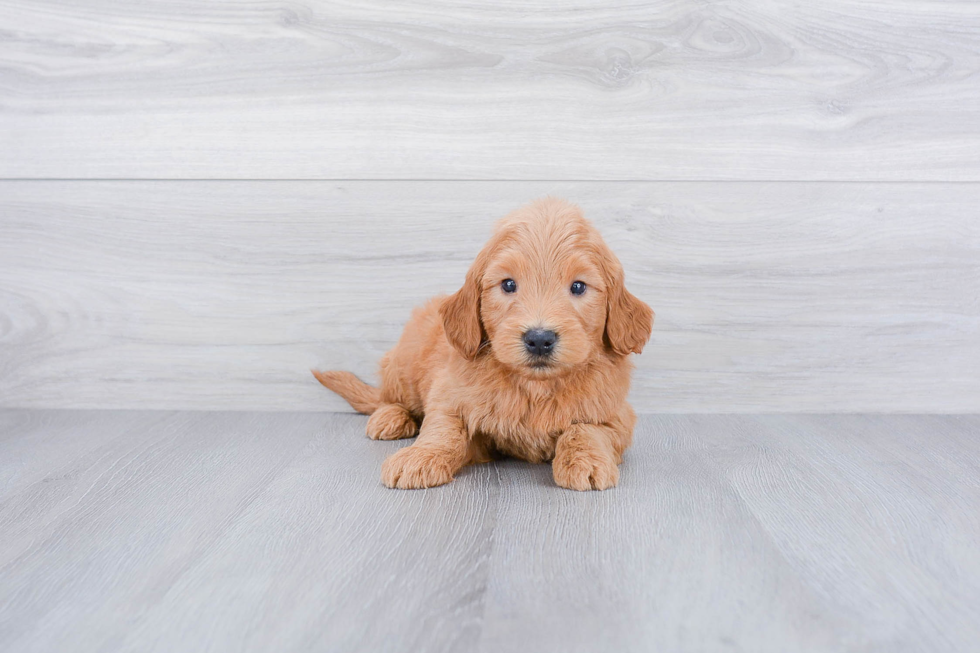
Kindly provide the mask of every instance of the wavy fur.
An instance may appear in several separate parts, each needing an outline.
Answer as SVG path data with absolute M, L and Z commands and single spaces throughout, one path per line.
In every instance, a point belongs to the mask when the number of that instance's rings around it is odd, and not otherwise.
M 552 461 L 554 480 L 561 486 L 578 490 L 605 489 L 617 485 L 622 454 L 631 443 L 635 417 L 627 401 L 632 365 L 628 355 L 641 352 L 650 335 L 654 316 L 652 309 L 625 289 L 623 267 L 579 209 L 565 201 L 549 198 L 529 204 L 500 221 L 491 239 L 476 257 L 460 290 L 451 296 L 435 298 L 414 311 L 398 343 L 381 361 L 381 388 L 372 388 L 348 372 L 313 372 L 322 383 L 345 398 L 356 410 L 372 415 L 367 425 L 368 436 L 379 440 L 418 436 L 416 442 L 390 456 L 382 465 L 382 481 L 391 488 L 426 488 L 450 482 L 459 468 L 504 454 L 535 462 Z M 525 331 L 533 328 L 553 329 L 559 336 L 549 366 L 533 366 L 521 340 Z M 569 293 L 571 282 L 583 281 L 588 289 L 581 296 Z M 505 294 L 501 289 L 502 279 L 515 279 L 518 291 Z

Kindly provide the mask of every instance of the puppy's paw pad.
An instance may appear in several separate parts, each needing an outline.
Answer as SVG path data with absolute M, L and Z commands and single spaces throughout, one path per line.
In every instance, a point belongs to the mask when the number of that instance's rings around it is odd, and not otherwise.
M 614 487 L 618 484 L 619 476 L 619 468 L 613 461 L 601 456 L 578 456 L 556 457 L 553 463 L 553 474 L 555 482 L 562 487 L 579 491 L 602 490 Z
M 377 409 L 368 420 L 366 431 L 369 438 L 377 440 L 393 440 L 414 437 L 418 431 L 418 425 L 405 408 L 397 404 L 384 404 Z
M 446 459 L 444 454 L 415 446 L 410 446 L 400 450 L 386 459 L 382 465 L 382 481 L 388 488 L 409 489 L 419 489 L 433 487 L 448 483 L 453 480 L 454 468 Z

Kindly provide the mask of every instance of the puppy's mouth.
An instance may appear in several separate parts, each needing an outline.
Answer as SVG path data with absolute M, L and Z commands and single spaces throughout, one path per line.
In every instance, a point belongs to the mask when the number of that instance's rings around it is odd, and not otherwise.
M 531 358 L 526 361 L 525 368 L 531 375 L 536 377 L 541 376 L 550 376 L 559 372 L 563 367 L 553 358 Z

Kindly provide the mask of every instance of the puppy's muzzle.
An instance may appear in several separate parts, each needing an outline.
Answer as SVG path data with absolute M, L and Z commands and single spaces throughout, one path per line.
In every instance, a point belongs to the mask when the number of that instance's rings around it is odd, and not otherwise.
M 528 353 L 535 357 L 545 358 L 550 357 L 553 353 L 558 337 L 555 331 L 539 329 L 532 329 L 525 332 L 523 336 L 523 342 Z

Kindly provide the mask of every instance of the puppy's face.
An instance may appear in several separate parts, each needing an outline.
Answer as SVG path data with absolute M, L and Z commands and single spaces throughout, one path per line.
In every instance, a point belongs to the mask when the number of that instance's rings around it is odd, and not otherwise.
M 491 353 L 500 361 L 520 372 L 536 376 L 547 376 L 560 373 L 589 360 L 601 348 L 606 316 L 606 287 L 591 250 L 575 237 L 563 242 L 554 235 L 526 233 L 527 238 L 513 237 L 493 255 L 481 279 L 480 316 Z
M 485 351 L 519 374 L 540 378 L 561 375 L 601 354 L 624 355 L 641 351 L 650 334 L 653 314 L 649 307 L 625 290 L 621 266 L 597 233 L 574 206 L 558 200 L 543 200 L 529 205 L 504 219 L 469 271 L 464 287 L 447 301 L 442 310 L 447 338 L 460 353 L 472 360 Z

